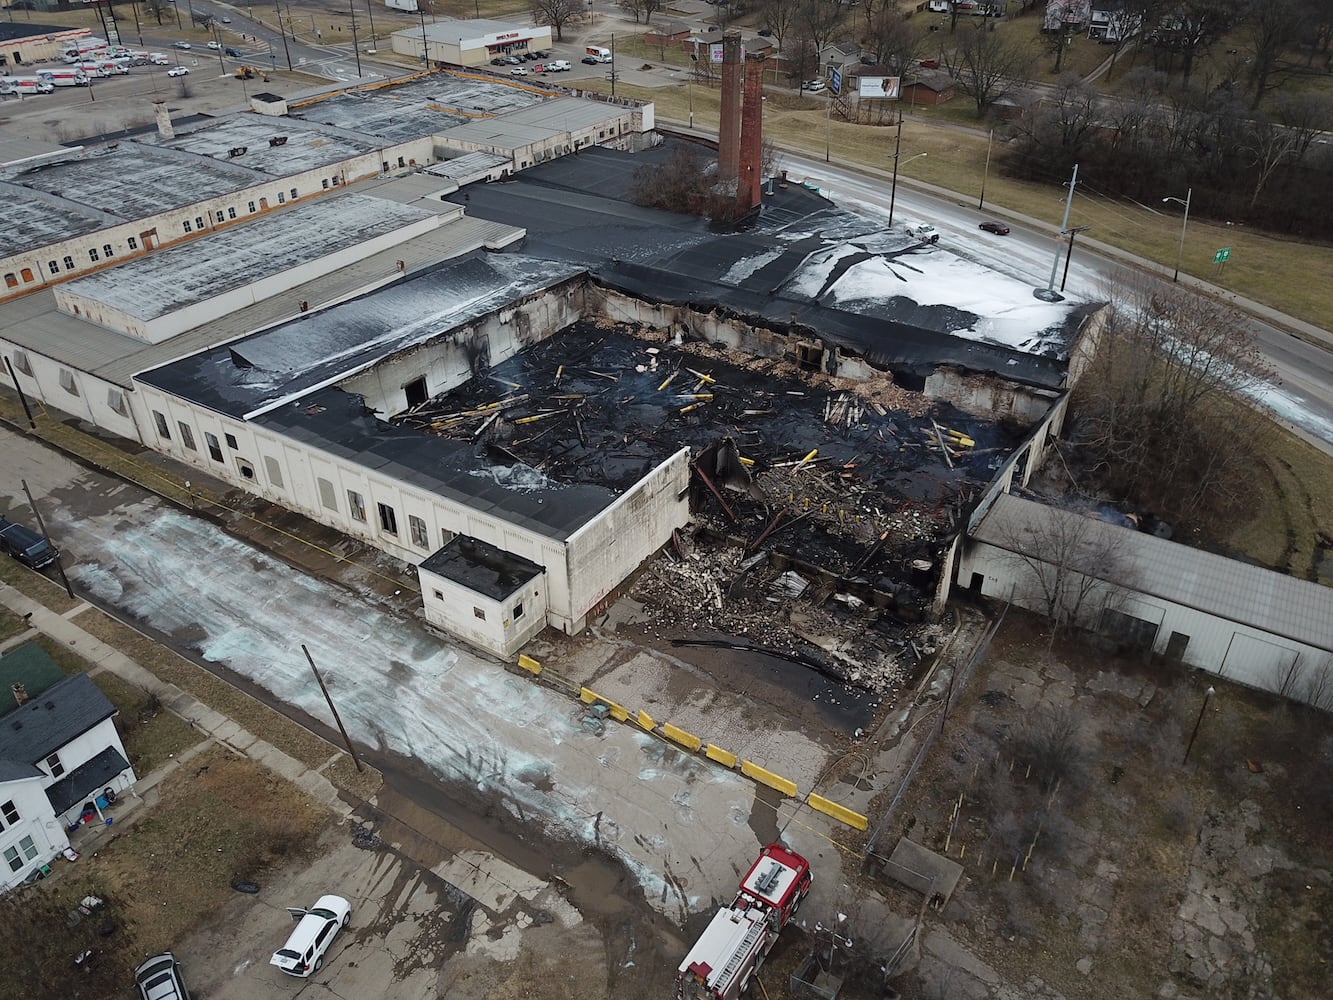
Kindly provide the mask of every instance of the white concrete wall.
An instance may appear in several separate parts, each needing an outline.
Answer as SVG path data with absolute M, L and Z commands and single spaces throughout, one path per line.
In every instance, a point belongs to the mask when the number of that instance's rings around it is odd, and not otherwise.
M 689 448 L 682 448 L 637 483 L 599 517 L 576 532 L 567 542 L 568 573 L 570 584 L 570 632 L 582 631 L 590 614 L 647 559 L 670 540 L 672 532 L 688 523 Z
M 12 802 L 20 817 L 19 822 L 0 830 L 0 894 L 20 883 L 33 871 L 59 855 L 69 844 L 64 824 L 55 818 L 43 788 L 49 783 L 39 776 L 0 783 L 0 802 Z M 20 859 L 25 861 L 19 870 L 13 871 L 3 859 L 2 851 L 12 847 L 18 849 Z M 31 860 L 27 860 L 19 844 L 26 836 L 31 838 L 37 852 Z
M 545 577 L 540 575 L 529 581 L 514 594 L 498 602 L 478 594 L 461 585 L 418 567 L 418 575 L 426 618 L 433 625 L 503 659 L 511 657 L 546 626 L 547 615 Z M 477 616 L 476 609 L 484 613 L 484 620 Z M 521 606 L 522 617 L 513 617 Z
M 1152 651 L 1164 655 L 1174 632 L 1189 637 L 1182 658 L 1183 663 L 1245 685 L 1302 700 L 1304 681 L 1319 671 L 1333 675 L 1333 657 L 1327 652 L 1289 638 L 1135 590 L 1125 597 L 1113 599 L 1113 607 L 1121 613 L 1159 626 Z M 973 540 L 966 542 L 959 559 L 958 586 L 972 588 L 973 574 L 982 575 L 981 594 L 1008 601 L 1012 590 L 1014 603 L 1040 614 L 1044 612 L 1044 602 L 1035 584 L 1034 572 L 1011 553 L 999 547 Z M 1096 627 L 1102 609 L 1095 608 L 1088 623 Z M 1295 683 L 1288 679 L 1293 664 L 1298 664 Z M 1283 692 L 1284 685 L 1295 688 Z
M 427 233 L 439 227 L 442 217 L 432 215 L 395 230 L 286 269 L 281 268 L 280 260 L 274 259 L 274 270 L 254 281 L 154 318 L 144 319 L 79 293 L 74 285 L 61 285 L 54 290 L 57 306 L 64 311 L 153 344 L 160 343 L 178 334 L 202 325 L 214 317 L 227 315 Z
M 18 382 L 17 386 L 26 396 L 30 405 L 40 404 L 87 421 L 98 427 L 130 440 L 143 441 L 134 417 L 134 392 L 78 370 L 8 341 L 0 340 L 0 353 L 13 364 Z M 7 366 L 0 364 L 0 384 L 15 387 Z M 16 359 L 16 352 L 23 355 L 32 371 L 31 377 L 20 371 Z M 110 399 L 111 392 L 120 395 L 124 412 L 113 409 Z M 62 371 L 70 373 L 67 378 L 62 378 Z M 74 387 L 73 393 L 66 387 L 66 383 Z

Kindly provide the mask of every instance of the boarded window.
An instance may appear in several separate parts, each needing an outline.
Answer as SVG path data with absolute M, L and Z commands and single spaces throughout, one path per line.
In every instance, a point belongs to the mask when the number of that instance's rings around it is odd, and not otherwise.
M 197 448 L 191 426 L 182 421 L 178 421 L 178 427 L 180 431 L 182 443 L 190 450 L 197 450 Z
M 475 618 L 482 621 L 486 621 L 486 614 L 484 610 L 474 606 L 473 613 Z
M 5 285 L 10 288 L 17 287 L 19 283 L 17 274 L 13 272 L 5 273 Z
M 264 456 L 264 461 L 269 482 L 274 486 L 281 489 L 284 485 L 279 462 L 273 456 Z
M 333 511 L 337 511 L 336 497 L 333 485 L 329 480 L 321 477 L 317 477 L 317 485 L 322 505 L 326 508 Z
M 219 440 L 215 434 L 205 431 L 204 434 L 208 450 L 212 459 L 220 463 L 223 462 L 223 455 Z
M 225 440 L 228 447 L 232 450 L 238 450 L 238 445 L 236 437 L 229 433 L 224 433 Z
M 32 371 L 28 357 L 24 351 L 18 350 L 14 350 L 12 357 L 12 362 L 15 369 L 24 374 L 30 376 L 32 375 Z
M 153 410 L 153 416 L 158 436 L 165 440 L 170 440 L 169 426 L 165 417 L 160 411 Z
M 113 388 L 109 388 L 107 395 L 107 403 L 110 409 L 119 414 L 126 415 L 127 411 L 124 395 L 120 390 Z

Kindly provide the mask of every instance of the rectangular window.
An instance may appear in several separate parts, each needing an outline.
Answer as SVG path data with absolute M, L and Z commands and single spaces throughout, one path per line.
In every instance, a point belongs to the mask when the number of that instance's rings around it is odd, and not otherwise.
M 225 221 L 225 216 L 223 210 L 218 210 L 215 214 L 216 221 L 220 223 Z
M 193 434 L 192 429 L 189 425 L 182 421 L 178 421 L 178 425 L 181 435 L 181 439 L 184 446 L 191 450 L 197 450 Z
M 191 224 L 189 220 L 185 220 L 182 224 L 185 233 L 192 233 L 192 228 Z
M 280 191 L 277 195 L 277 200 L 279 204 L 284 204 L 286 200 L 285 193 Z
M 256 203 L 253 201 L 248 201 L 248 211 L 253 214 L 256 210 Z
M 58 752 L 50 755 L 44 760 L 50 770 L 51 776 L 55 778 L 59 778 L 65 773 L 65 769 L 61 761 Z
M 60 272 L 59 262 L 53 259 L 48 262 L 48 269 L 52 274 Z
M 18 350 L 14 350 L 12 357 L 14 367 L 17 371 L 32 377 L 32 371 L 28 357 L 24 351 Z
M 13 801 L 11 800 L 0 805 L 0 816 L 4 817 L 0 825 L 0 829 L 8 825 L 13 825 L 19 821 L 20 815 Z
M 127 245 L 130 250 L 134 250 L 138 249 L 138 239 L 135 237 L 129 237 L 127 240 Z
M 111 244 L 107 244 L 103 246 L 103 253 L 105 257 L 109 259 L 113 257 L 113 248 Z
M 289 193 L 291 198 L 295 201 L 298 197 L 298 189 L 294 187 L 291 188 Z
M 58 374 L 59 383 L 65 391 L 74 396 L 79 396 L 78 387 L 72 371 L 61 367 Z
M 170 440 L 169 426 L 164 415 L 158 411 L 154 410 L 153 415 L 157 431 L 159 437 L 165 440 Z
M 473 613 L 475 618 L 482 621 L 486 621 L 486 614 L 484 610 L 474 606 Z
M 233 220 L 237 218 L 237 213 L 235 207 L 228 207 L 227 212 L 228 218 Z
M 223 462 L 223 455 L 218 438 L 211 432 L 205 431 L 204 435 L 209 453 L 212 459 L 220 463 Z
M 364 523 L 366 520 L 366 511 L 363 497 L 358 493 L 348 489 L 347 494 L 350 513 L 353 519 Z
M 524 607 L 522 602 L 518 602 L 514 607 L 512 617 L 515 621 L 522 618 L 524 614 Z
M 268 477 L 270 484 L 278 488 L 282 488 L 284 484 L 279 462 L 271 456 L 263 456 Z
M 15 846 L 4 849 L 4 857 L 12 872 L 17 872 L 23 867 L 23 863 Z
M 202 231 L 205 227 L 204 219 L 201 215 L 195 219 L 196 228 Z
M 443 601 L 444 597 L 443 592 L 437 589 L 433 589 L 432 593 L 435 599 L 439 601 Z
M 65 256 L 63 260 L 66 270 L 73 270 L 75 266 L 73 256 Z
M 26 836 L 19 841 L 19 846 L 22 850 L 26 860 L 31 861 L 36 857 L 38 852 L 32 837 Z
M 317 484 L 322 505 L 326 508 L 335 512 L 338 510 L 334 488 L 330 481 L 321 477 L 317 477 Z
M 339 186 L 340 182 L 340 177 L 335 175 L 332 179 L 333 186 Z
M 94 262 L 98 262 L 100 259 L 98 251 L 96 248 L 90 248 L 88 252 L 89 254 L 90 261 Z
M 423 549 L 427 548 L 429 544 L 427 527 L 425 521 L 416 515 L 408 515 L 409 528 L 412 542 L 415 545 Z
M 330 179 L 322 179 L 322 188 L 327 191 L 330 187 Z
M 238 450 L 238 445 L 236 437 L 229 433 L 224 433 L 225 440 L 228 447 L 232 450 Z
M 107 404 L 113 411 L 122 415 L 127 415 L 127 408 L 123 394 L 120 390 L 113 388 L 108 388 Z
M 396 516 L 394 509 L 390 506 L 383 503 L 378 503 L 378 510 L 381 529 L 390 534 L 397 535 Z

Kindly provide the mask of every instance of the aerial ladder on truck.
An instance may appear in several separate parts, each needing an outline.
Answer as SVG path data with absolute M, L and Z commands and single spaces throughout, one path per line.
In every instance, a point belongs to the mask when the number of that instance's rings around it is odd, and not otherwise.
M 782 930 L 798 910 L 813 881 L 809 863 L 801 856 L 777 844 L 769 844 L 742 880 L 733 903 L 718 911 L 678 968 L 676 1000 L 733 1000 L 747 991 L 752 978 L 762 966 Z

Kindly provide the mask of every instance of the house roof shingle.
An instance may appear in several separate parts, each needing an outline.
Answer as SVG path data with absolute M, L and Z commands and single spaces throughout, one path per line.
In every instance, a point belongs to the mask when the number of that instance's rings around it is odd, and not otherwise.
M 77 674 L 60 681 L 29 702 L 0 718 L 0 759 L 27 764 L 35 764 L 117 712 L 115 706 L 86 674 Z
M 130 768 L 130 764 L 116 747 L 107 747 L 97 755 L 64 776 L 45 790 L 54 812 L 58 816 L 79 802 L 94 799 L 113 778 Z

